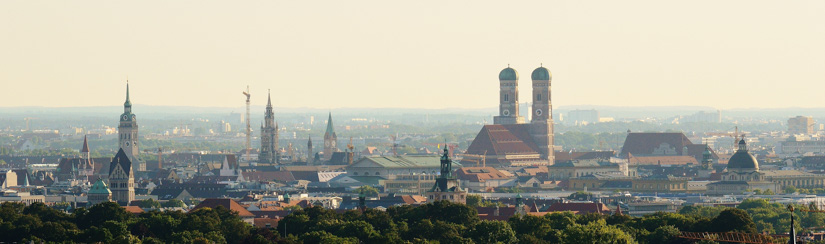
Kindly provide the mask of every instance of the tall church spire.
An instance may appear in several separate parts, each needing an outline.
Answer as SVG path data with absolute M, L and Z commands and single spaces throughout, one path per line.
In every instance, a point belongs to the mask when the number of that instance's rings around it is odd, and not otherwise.
M 124 106 L 131 107 L 131 105 L 132 105 L 130 101 L 129 90 L 129 83 L 127 79 L 126 99 L 126 100 L 124 104 Z
M 327 126 L 326 131 L 325 133 L 329 135 L 334 135 L 335 132 L 334 131 L 333 122 L 331 116 L 331 111 L 329 114 Z

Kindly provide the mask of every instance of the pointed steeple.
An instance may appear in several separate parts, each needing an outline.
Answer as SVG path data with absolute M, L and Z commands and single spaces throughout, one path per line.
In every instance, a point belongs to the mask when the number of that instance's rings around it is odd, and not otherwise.
M 87 140 L 87 136 L 84 135 L 84 139 L 83 144 L 81 151 L 81 153 L 88 153 L 90 152 L 89 149 Z
M 312 143 L 311 136 L 308 136 L 308 138 L 307 147 L 310 148 L 312 147 Z
M 131 105 L 132 105 L 130 101 L 129 90 L 129 83 L 127 78 L 127 83 L 126 96 L 126 100 L 124 104 L 125 107 L 131 107 Z
M 270 108 L 272 107 L 271 98 L 271 94 L 269 89 L 268 91 L 268 98 L 267 107 Z
M 23 186 L 27 187 L 30 186 L 28 175 L 28 173 L 26 173 L 24 177 L 26 178 L 24 178 L 24 182 Z
M 335 132 L 334 131 L 333 121 L 332 120 L 331 113 L 330 111 L 328 119 L 327 124 L 326 132 L 324 132 L 328 135 L 334 135 Z

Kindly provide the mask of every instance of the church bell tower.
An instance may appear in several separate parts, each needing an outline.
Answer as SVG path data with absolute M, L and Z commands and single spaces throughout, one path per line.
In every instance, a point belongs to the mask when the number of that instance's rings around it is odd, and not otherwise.
M 136 120 L 136 115 L 132 113 L 132 105 L 130 101 L 129 85 L 127 80 L 126 99 L 124 106 L 124 111 L 120 118 L 118 129 L 119 137 L 119 146 L 129 158 L 131 162 L 138 162 L 139 147 L 138 138 L 138 126 Z
M 551 74 L 547 68 L 543 67 L 539 67 L 534 70 L 531 75 L 532 81 L 532 99 L 533 103 L 532 110 L 532 117 L 530 131 L 532 137 L 539 148 L 541 155 L 541 159 L 545 159 L 549 161 L 549 165 L 554 163 L 554 153 L 553 148 L 554 142 L 554 138 L 551 97 Z
M 519 94 L 518 85 L 518 73 L 508 65 L 508 67 L 504 69 L 499 73 L 500 87 L 500 97 L 499 115 L 494 117 L 494 124 L 519 124 L 524 123 L 524 118 L 519 115 L 519 107 L 518 98 Z

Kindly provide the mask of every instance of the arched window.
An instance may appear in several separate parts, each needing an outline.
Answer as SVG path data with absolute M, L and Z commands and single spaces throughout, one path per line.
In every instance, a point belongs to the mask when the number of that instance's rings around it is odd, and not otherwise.
M 353 172 L 353 174 L 354 176 L 358 176 L 358 173 L 357 172 Z
M 536 100 L 538 101 L 542 101 L 542 97 L 541 94 L 537 94 L 536 96 Z
M 369 173 L 367 172 L 364 173 L 365 176 L 369 176 Z
M 375 175 L 380 175 L 380 172 L 376 172 Z
M 503 100 L 506 102 L 509 101 L 509 94 L 504 94 Z

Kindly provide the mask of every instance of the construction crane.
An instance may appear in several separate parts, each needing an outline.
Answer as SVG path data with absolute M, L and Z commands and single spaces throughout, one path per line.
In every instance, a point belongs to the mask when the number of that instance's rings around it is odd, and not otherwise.
M 247 86 L 247 90 L 242 93 L 246 96 L 246 151 L 246 160 L 250 160 L 251 156 L 250 157 L 251 145 L 251 132 L 250 111 L 250 99 L 251 95 L 249 91 L 249 86 Z
M 706 135 L 711 136 L 717 136 L 730 137 L 734 139 L 733 142 L 733 150 L 736 150 L 738 141 L 741 139 L 744 139 L 745 135 L 745 133 L 740 133 L 739 129 L 738 131 L 738 126 L 734 126 L 734 132 L 709 132 L 705 133 Z
M 442 144 L 449 149 L 449 157 L 453 158 L 455 154 L 455 149 L 459 147 L 458 146 L 457 144 L 447 143 L 422 143 L 425 145 L 431 146 L 435 146 L 440 149 Z

